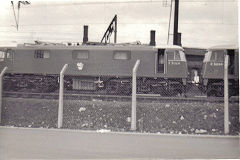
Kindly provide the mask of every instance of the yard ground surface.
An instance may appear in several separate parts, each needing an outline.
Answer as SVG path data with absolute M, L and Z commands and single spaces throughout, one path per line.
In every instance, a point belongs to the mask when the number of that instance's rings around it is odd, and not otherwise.
M 163 100 L 163 102 L 137 103 L 137 132 L 144 133 L 158 133 L 181 134 L 199 134 L 224 135 L 224 110 L 222 102 L 190 101 Z M 94 99 L 90 101 L 84 100 L 64 100 L 63 123 L 63 128 L 69 129 L 92 130 L 103 130 L 123 132 L 130 132 L 131 116 L 131 102 L 127 101 L 108 101 L 94 100 Z M 58 100 L 43 99 L 11 98 L 3 98 L 2 117 L 2 126 L 9 126 L 35 128 L 57 128 Z M 230 103 L 229 107 L 230 131 L 230 135 L 239 135 L 239 102 L 235 103 Z
M 101 133 L 94 131 L 81 131 L 77 130 L 55 129 L 20 128 L 16 128 L 0 127 L 0 160 L 17 159 L 96 159 L 173 159 L 191 159 L 196 158 L 201 159 L 226 158 L 228 159 L 239 158 L 239 136 L 227 136 L 187 135 L 172 135 L 137 133 L 124 133 L 120 132 L 116 133 Z

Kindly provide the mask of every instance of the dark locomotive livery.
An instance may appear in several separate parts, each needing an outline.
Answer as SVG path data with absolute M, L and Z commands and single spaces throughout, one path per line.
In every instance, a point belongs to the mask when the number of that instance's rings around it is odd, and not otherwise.
M 224 96 L 224 79 L 223 81 L 224 75 L 224 59 L 226 55 L 229 55 L 228 69 L 229 87 L 229 95 L 232 96 L 239 95 L 239 50 L 238 46 L 231 45 L 226 45 L 224 46 L 216 46 L 209 48 L 207 53 L 206 53 L 203 61 L 203 65 L 201 75 L 201 83 L 204 87 L 204 93 L 205 91 L 208 96 L 217 96 L 221 97 Z
M 137 89 L 138 93 L 157 93 L 163 96 L 170 96 L 182 94 L 186 91 L 187 79 L 188 75 L 186 58 L 183 49 L 178 46 L 156 46 L 133 44 L 129 44 L 87 45 L 87 44 L 72 46 L 60 44 L 43 43 L 39 44 L 29 44 L 19 45 L 15 47 L 4 47 L 0 48 L 0 71 L 7 65 L 8 69 L 4 77 L 4 91 L 11 91 L 44 92 L 53 92 L 57 90 L 59 85 L 59 74 L 64 64 L 69 64 L 64 77 L 66 89 L 73 92 L 88 91 L 99 93 L 114 94 L 131 94 L 132 69 L 136 61 L 140 59 L 140 65 L 137 74 Z

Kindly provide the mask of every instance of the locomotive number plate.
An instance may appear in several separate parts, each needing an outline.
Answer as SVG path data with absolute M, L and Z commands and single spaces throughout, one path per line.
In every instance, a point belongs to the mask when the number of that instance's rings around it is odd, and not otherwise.
M 210 65 L 213 66 L 223 66 L 223 63 L 221 62 L 211 62 Z
M 167 63 L 170 65 L 180 65 L 180 62 L 170 61 L 172 62 Z

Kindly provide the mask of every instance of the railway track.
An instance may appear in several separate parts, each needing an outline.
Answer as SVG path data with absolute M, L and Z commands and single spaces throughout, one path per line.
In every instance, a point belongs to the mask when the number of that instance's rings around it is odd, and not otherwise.
M 160 102 L 179 101 L 183 101 L 190 102 L 188 101 L 194 102 L 192 101 L 213 102 L 219 102 L 223 103 L 224 99 L 223 97 L 208 97 L 204 96 L 192 97 L 163 97 L 159 95 L 153 94 L 137 94 L 137 101 L 140 102 Z M 64 95 L 64 99 L 71 100 L 82 100 L 101 101 L 131 101 L 132 96 L 114 95 L 110 95 L 90 94 L 83 94 L 69 93 L 65 93 Z M 36 93 L 16 92 L 5 92 L 7 91 L 3 92 L 3 97 L 20 98 L 28 98 L 47 99 L 56 99 L 56 101 L 59 97 L 59 93 Z M 238 102 L 240 98 L 236 97 L 232 97 L 228 100 L 230 100 L 230 102 Z

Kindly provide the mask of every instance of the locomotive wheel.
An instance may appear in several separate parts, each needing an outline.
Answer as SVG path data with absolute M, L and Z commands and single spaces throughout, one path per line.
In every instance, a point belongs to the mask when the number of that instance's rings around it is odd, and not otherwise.
M 223 97 L 224 95 L 224 90 L 223 86 L 219 86 L 213 85 L 211 87 L 210 85 L 208 89 L 207 90 L 207 96 L 212 97 Z
M 106 90 L 107 94 L 125 95 L 131 95 L 132 88 L 131 87 L 131 83 L 121 83 L 120 81 L 116 81 L 112 80 L 112 81 L 107 82 L 106 86 Z
M 169 96 L 173 96 L 182 95 L 184 88 L 183 90 L 183 85 L 182 88 L 177 88 L 176 86 L 168 85 L 170 86 L 165 86 L 151 87 L 151 89 L 155 94 L 159 94 L 164 97 Z
M 236 88 L 232 87 L 230 88 L 229 89 L 229 96 L 239 96 L 239 88 L 238 87 Z
M 173 96 L 172 95 L 168 90 L 162 90 L 159 92 L 161 96 L 165 97 L 169 96 Z
M 222 91 L 218 91 L 216 94 L 217 97 L 224 97 L 224 92 Z
M 161 88 L 162 87 L 155 87 L 151 86 L 151 88 L 150 88 L 152 92 L 156 94 L 160 94 Z
M 217 91 L 215 90 L 209 90 L 211 91 L 207 91 L 207 96 L 210 97 L 216 97 L 217 95 Z
M 107 94 L 118 94 L 119 91 L 117 83 L 109 81 L 106 85 L 106 90 Z
M 164 90 L 161 92 L 160 93 L 161 96 L 178 96 L 176 95 L 181 94 L 179 90 L 177 89 L 175 89 L 170 91 L 168 90 Z
M 131 94 L 131 89 L 124 89 L 126 90 L 122 90 L 121 93 L 123 95 L 130 96 Z

